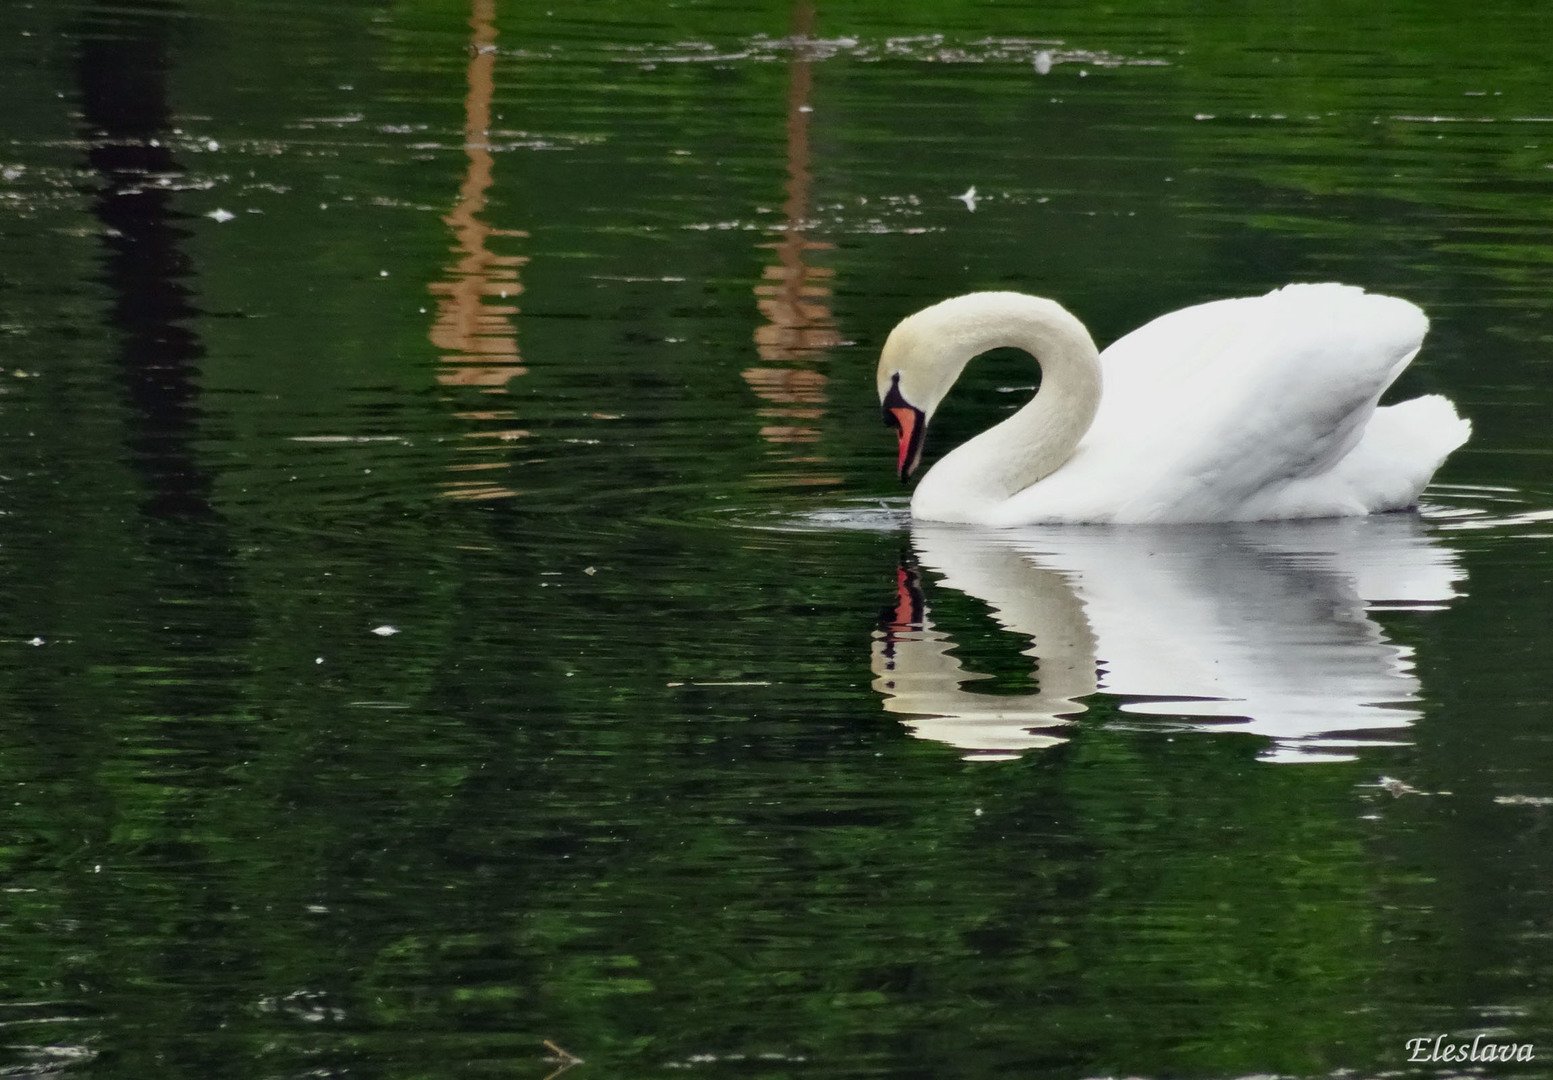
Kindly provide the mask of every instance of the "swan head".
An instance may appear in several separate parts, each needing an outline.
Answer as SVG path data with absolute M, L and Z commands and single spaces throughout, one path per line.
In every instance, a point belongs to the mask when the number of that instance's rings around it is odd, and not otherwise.
M 886 339 L 877 368 L 877 385 L 885 423 L 896 429 L 898 441 L 898 474 L 904 483 L 920 464 L 928 424 L 972 356 L 1006 342 L 995 340 L 1010 312 L 1022 312 L 1031 304 L 1050 304 L 1021 294 L 1002 292 L 978 292 L 955 297 L 924 308 L 900 321 Z
M 920 464 L 929 422 L 956 379 L 967 358 L 952 357 L 946 353 L 941 327 L 944 303 L 916 312 L 896 325 L 885 342 L 877 369 L 877 385 L 885 424 L 895 429 L 898 441 L 897 471 L 902 482 L 906 481 Z

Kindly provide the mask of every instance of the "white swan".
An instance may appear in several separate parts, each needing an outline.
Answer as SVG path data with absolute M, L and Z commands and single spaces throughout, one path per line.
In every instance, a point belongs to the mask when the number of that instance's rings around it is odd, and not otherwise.
M 1263 296 L 1206 303 L 1159 317 L 1098 353 L 1086 327 L 1054 301 L 1010 292 L 973 293 L 930 306 L 898 323 L 883 346 L 877 385 L 887 421 L 898 430 L 898 472 L 905 481 L 920 461 L 927 423 L 969 360 L 993 348 L 1017 346 L 1041 364 L 1041 389 L 1023 409 L 946 454 L 921 480 L 910 505 L 918 519 L 1002 526 L 1042 523 L 1170 523 L 1337 517 L 1410 508 L 1446 456 L 1467 440 L 1471 429 L 1449 400 L 1434 394 L 1378 409 L 1378 398 L 1417 353 L 1429 323 L 1412 303 L 1341 284 L 1290 285 Z

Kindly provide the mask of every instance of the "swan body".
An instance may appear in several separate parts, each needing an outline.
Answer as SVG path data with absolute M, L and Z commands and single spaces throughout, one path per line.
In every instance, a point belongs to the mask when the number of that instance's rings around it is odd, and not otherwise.
M 1082 323 L 1054 301 L 1012 292 L 975 293 L 943 301 L 904 319 L 888 337 L 878 366 L 878 388 L 887 419 L 899 429 L 899 470 L 904 480 L 919 461 L 928 421 L 967 363 L 982 352 L 1012 345 L 1033 354 L 1043 370 L 1040 390 L 1024 408 L 946 454 L 921 480 L 911 502 L 914 518 L 1007 527 L 1041 523 L 1175 523 L 1340 517 L 1411 508 L 1446 456 L 1469 438 L 1470 425 L 1443 396 L 1431 395 L 1380 408 L 1378 398 L 1417 354 L 1429 323 L 1420 309 L 1406 301 L 1339 284 L 1288 285 L 1267 295 L 1200 304 L 1158 318 L 1099 352 Z

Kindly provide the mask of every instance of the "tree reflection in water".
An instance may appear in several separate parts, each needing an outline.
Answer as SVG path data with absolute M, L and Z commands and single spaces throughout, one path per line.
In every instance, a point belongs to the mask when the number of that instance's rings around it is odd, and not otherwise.
M 453 210 L 444 219 L 455 235 L 457 260 L 448 268 L 448 278 L 428 285 L 438 304 L 429 340 L 444 354 L 437 382 L 447 388 L 473 388 L 495 396 L 507 393 L 510 381 L 526 373 L 519 351 L 515 319 L 520 309 L 514 301 L 524 290 L 518 274 L 528 260 L 525 256 L 497 253 L 490 248 L 492 239 L 528 238 L 525 231 L 495 228 L 483 220 L 495 174 L 490 131 L 497 56 L 496 0 L 472 0 L 464 130 L 466 169 Z M 482 453 L 482 459 L 452 466 L 461 476 L 445 485 L 447 496 L 464 499 L 505 498 L 513 493 L 507 486 L 481 476 L 467 478 L 462 474 L 505 470 L 508 462 L 490 453 L 501 444 L 528 436 L 526 431 L 504 425 L 513 418 L 508 408 L 464 408 L 455 415 L 474 424 L 469 449 Z
M 828 378 L 819 365 L 841 341 L 829 305 L 833 269 L 809 265 L 809 253 L 830 249 L 833 245 L 809 236 L 813 177 L 810 126 L 812 113 L 813 61 L 805 47 L 813 33 L 815 18 L 813 0 L 798 0 L 794 7 L 786 119 L 786 176 L 781 239 L 766 245 L 776 255 L 775 262 L 765 267 L 762 280 L 755 288 L 757 308 L 765 321 L 754 330 L 754 341 L 761 363 L 744 370 L 744 378 L 760 398 L 761 437 L 772 445 L 772 455 L 788 465 L 813 466 L 826 460 L 815 448 L 828 399 Z M 785 480 L 820 485 L 840 483 L 834 475 L 816 475 L 806 468 Z

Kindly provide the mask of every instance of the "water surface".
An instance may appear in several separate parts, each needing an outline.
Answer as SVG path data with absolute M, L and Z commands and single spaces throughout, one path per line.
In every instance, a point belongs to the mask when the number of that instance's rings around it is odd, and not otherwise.
M 1548 620 L 1553 560 L 1547 269 L 1553 261 L 1553 102 L 1545 83 L 1549 15 L 1532 5 L 1428 3 L 1348 7 L 928 3 L 519 5 L 505 0 L 223 4 L 210 0 L 11 4 L 0 62 L 0 611 L 0 1069 L 45 1077 L 546 1076 L 578 1054 L 570 1076 L 962 1077 L 1507 1075 L 1514 1067 L 1408 1063 L 1405 1040 L 1442 1033 L 1553 1047 L 1548 822 L 1553 799 Z M 1057 296 L 1107 342 L 1154 315 L 1198 301 L 1332 278 L 1407 297 L 1431 313 L 1431 338 L 1396 394 L 1447 393 L 1476 426 L 1416 517 L 1263 527 L 977 533 L 909 526 L 872 395 L 876 348 L 896 318 L 956 291 L 1010 287 Z M 938 452 L 1021 404 L 1035 377 L 1017 356 L 974 367 L 933 433 Z

